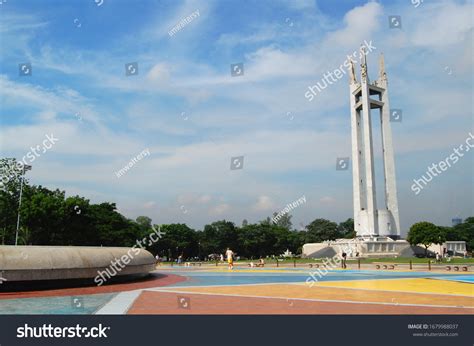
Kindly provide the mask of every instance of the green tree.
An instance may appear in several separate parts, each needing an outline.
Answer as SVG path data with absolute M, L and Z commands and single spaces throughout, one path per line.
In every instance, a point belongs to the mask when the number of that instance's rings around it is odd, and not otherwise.
M 23 187 L 22 203 L 20 213 L 20 230 L 18 240 L 18 244 L 47 245 L 134 246 L 136 242 L 152 232 L 151 221 L 148 217 L 139 217 L 136 222 L 128 219 L 116 211 L 115 203 L 92 204 L 87 200 L 79 196 L 65 197 L 65 192 L 58 190 L 53 191 L 41 186 L 30 186 L 26 178 Z M 0 240 L 2 244 L 14 244 L 15 238 L 19 196 L 23 167 L 17 163 L 15 159 L 0 159 Z
M 292 215 L 291 215 L 288 213 L 284 213 L 278 220 L 276 223 L 276 225 L 277 225 L 284 228 L 288 230 L 291 230 L 292 226 L 292 220 L 291 222 Z M 275 212 L 273 213 L 273 217 L 276 217 L 278 214 L 279 213 Z
M 15 240 L 16 226 L 19 201 L 20 187 L 23 170 L 22 163 L 17 162 L 15 158 L 4 158 L 0 160 L 0 235 L 2 244 L 14 244 Z M 21 234 L 25 234 L 29 232 L 22 225 L 21 230 Z M 24 179 L 24 186 L 28 186 L 28 180 Z
M 307 243 L 313 243 L 322 242 L 328 240 L 334 240 L 338 238 L 339 234 L 338 229 L 338 225 L 334 222 L 324 219 L 316 219 L 306 226 L 307 229 L 306 240 Z
M 239 254 L 246 258 L 254 258 L 260 255 L 261 248 L 260 244 L 262 244 L 264 237 L 262 233 L 262 224 L 248 224 L 248 225 L 240 229 L 238 241 L 240 245 Z
M 273 247 L 278 238 L 271 232 L 272 226 L 268 223 L 260 223 L 258 224 L 251 224 L 241 229 L 239 233 L 239 243 L 240 245 L 238 253 L 247 258 L 253 259 L 262 257 L 273 254 Z
M 91 205 L 90 212 L 93 222 L 93 226 L 98 234 L 98 245 L 109 246 L 126 246 L 130 247 L 136 244 L 137 240 L 143 238 L 143 233 L 139 225 L 135 222 L 128 219 L 116 211 L 116 207 L 115 203 L 103 203 L 96 205 Z
M 2 158 L 0 161 L 0 190 L 10 191 L 12 190 L 16 192 L 18 188 L 21 178 L 23 174 L 23 163 L 18 161 L 14 158 Z
M 225 220 L 222 220 L 206 225 L 200 235 L 201 247 L 203 255 L 216 254 L 221 254 L 225 252 L 226 248 L 231 248 L 236 253 L 240 252 L 238 229 L 233 223 Z
M 466 246 L 468 251 L 473 251 L 474 247 L 474 217 L 469 217 L 464 220 L 464 222 L 457 225 L 453 227 L 445 227 L 444 229 L 446 240 L 457 241 L 461 240 L 466 242 Z
M 161 255 L 162 256 L 170 256 L 175 259 L 181 254 L 185 258 L 196 257 L 199 251 L 198 244 L 199 240 L 197 232 L 190 228 L 184 224 L 166 224 L 160 226 L 160 231 L 164 233 L 161 239 L 150 247 L 153 252 Z
M 272 252 L 268 255 L 274 255 L 278 256 L 284 253 L 288 248 L 292 253 L 296 253 L 297 249 L 294 245 L 294 241 L 295 237 L 292 235 L 296 232 L 292 232 L 291 229 L 286 228 L 279 225 L 272 225 L 270 229 L 271 232 L 277 240 L 273 244 L 273 246 L 269 250 Z
M 305 243 L 306 238 L 307 234 L 307 231 L 292 231 L 291 233 L 290 231 L 288 238 L 289 244 L 288 249 L 294 254 L 301 254 L 302 252 L 302 247 Z
M 425 256 L 427 255 L 428 247 L 432 244 L 442 244 L 445 240 L 445 235 L 441 228 L 429 222 L 418 222 L 411 226 L 407 236 L 407 240 L 411 245 L 415 246 L 419 244 L 423 245 L 425 248 Z
M 351 217 L 345 221 L 339 223 L 338 228 L 339 237 L 342 238 L 351 239 L 356 237 L 356 233 L 354 227 L 354 221 Z
M 40 186 L 36 187 L 24 186 L 21 213 L 21 225 L 30 229 L 30 242 L 34 245 L 73 245 L 64 242 L 67 240 L 65 216 L 66 211 L 64 202 L 65 196 L 65 192 L 58 190 L 52 191 L 46 188 Z
M 136 218 L 136 222 L 145 229 L 147 230 L 152 228 L 152 219 L 146 216 L 139 216 Z
M 283 227 L 277 225 L 264 223 L 260 223 L 258 224 L 250 224 L 244 227 L 239 230 L 239 254 L 247 258 L 253 259 L 263 257 L 274 255 L 278 256 L 288 249 L 295 254 L 302 245 L 298 232 L 293 232 Z

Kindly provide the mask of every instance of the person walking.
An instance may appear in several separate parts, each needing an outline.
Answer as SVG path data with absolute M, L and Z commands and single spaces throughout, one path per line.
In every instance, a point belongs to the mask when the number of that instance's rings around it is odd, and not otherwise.
M 346 264 L 346 260 L 347 254 L 344 252 L 342 252 L 342 268 L 345 269 L 347 268 Z
M 227 260 L 228 264 L 228 269 L 231 270 L 233 269 L 233 258 L 234 254 L 232 250 L 229 249 L 231 248 L 227 248 L 226 255 Z

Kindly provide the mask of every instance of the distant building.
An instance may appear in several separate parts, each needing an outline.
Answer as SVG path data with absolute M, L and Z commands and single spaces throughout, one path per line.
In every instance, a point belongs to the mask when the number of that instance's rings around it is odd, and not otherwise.
M 466 250 L 466 242 L 464 241 L 447 241 L 442 244 L 433 244 L 428 247 L 428 252 L 434 254 L 438 253 L 444 256 L 448 255 L 451 256 L 463 256 Z M 419 245 L 420 249 L 423 245 Z
M 452 221 L 452 225 L 453 227 L 462 223 L 464 221 L 460 218 L 453 218 Z

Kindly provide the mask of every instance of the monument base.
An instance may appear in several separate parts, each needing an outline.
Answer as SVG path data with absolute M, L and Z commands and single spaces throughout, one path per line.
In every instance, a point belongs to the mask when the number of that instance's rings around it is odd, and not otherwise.
M 381 258 L 386 257 L 390 258 L 401 257 L 413 257 L 415 254 L 415 248 L 410 245 L 406 240 L 395 240 L 389 237 L 383 236 L 359 236 L 352 239 L 339 239 L 332 241 L 327 241 L 320 243 L 312 243 L 304 244 L 302 253 L 303 257 L 312 258 L 322 258 L 331 257 L 336 255 L 340 255 L 345 252 L 348 258 Z

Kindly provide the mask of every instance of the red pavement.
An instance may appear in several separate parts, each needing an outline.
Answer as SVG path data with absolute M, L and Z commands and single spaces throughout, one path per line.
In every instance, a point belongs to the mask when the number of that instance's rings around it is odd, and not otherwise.
M 411 306 L 372 304 L 361 304 L 284 299 L 210 295 L 166 292 L 160 292 L 144 291 L 135 301 L 127 313 L 132 314 L 246 314 L 378 314 L 401 315 L 432 314 L 473 314 L 472 310 L 465 309 Z
M 37 297 L 69 296 L 84 295 L 128 291 L 145 288 L 161 287 L 187 280 L 186 277 L 177 275 L 152 273 L 149 277 L 136 281 L 106 284 L 107 285 L 99 286 L 93 285 L 93 286 L 69 288 L 56 288 L 40 290 L 36 290 L 34 289 L 26 291 L 6 292 L 0 292 L 0 299 L 28 298 Z

